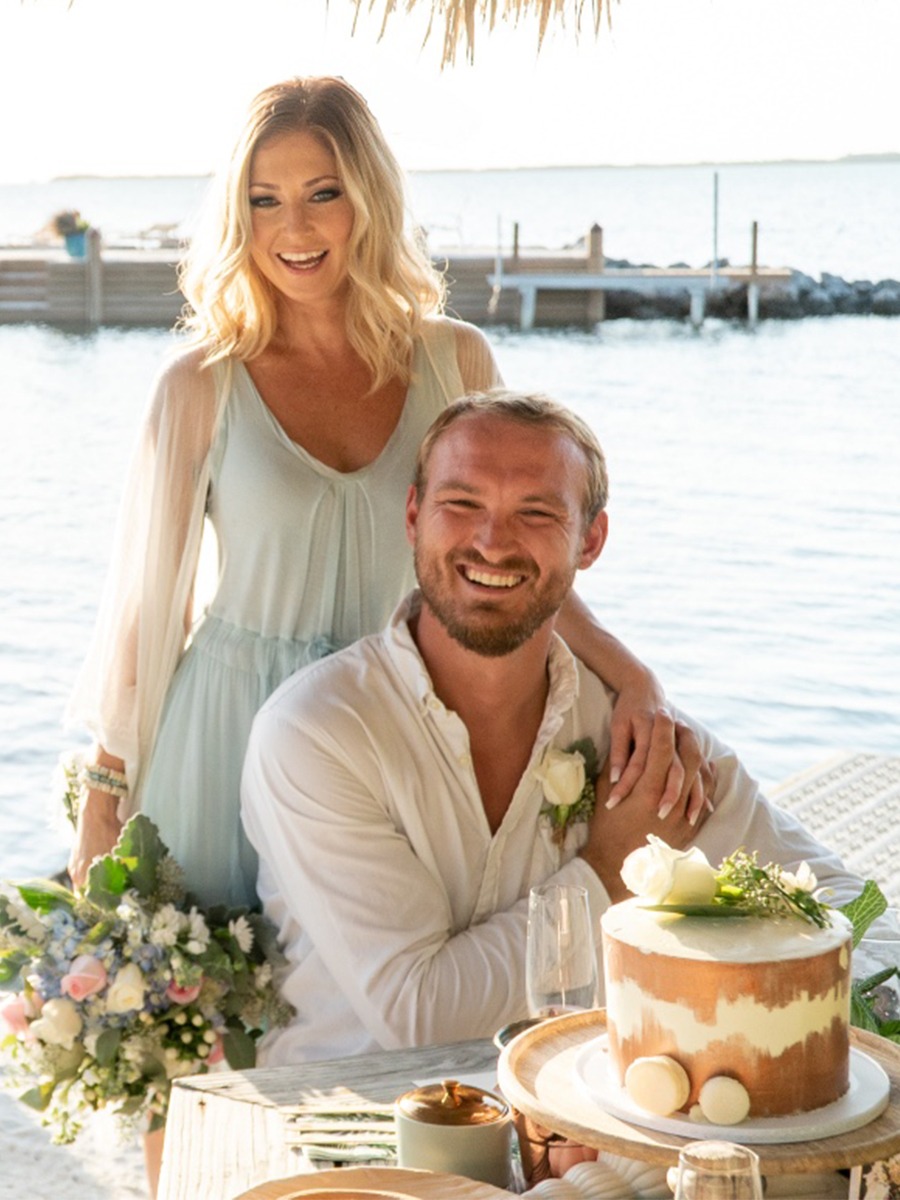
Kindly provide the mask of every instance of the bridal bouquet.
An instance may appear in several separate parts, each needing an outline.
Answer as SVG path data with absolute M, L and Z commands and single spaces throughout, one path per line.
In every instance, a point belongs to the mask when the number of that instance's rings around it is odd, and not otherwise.
M 72 1142 L 88 1112 L 106 1107 L 125 1118 L 149 1117 L 151 1130 L 163 1124 L 172 1078 L 205 1072 L 218 1061 L 238 1070 L 255 1065 L 255 1043 L 268 1027 L 286 1023 L 292 1012 L 278 997 L 272 981 L 273 931 L 263 918 L 246 910 L 201 909 L 189 901 L 181 871 L 150 820 L 139 814 L 127 823 L 113 852 L 92 865 L 85 889 L 72 891 L 48 879 L 8 885 L 0 893 L 0 990 L 0 1042 L 8 1062 L 8 1083 L 24 1089 L 19 1099 L 42 1112 L 57 1141 Z

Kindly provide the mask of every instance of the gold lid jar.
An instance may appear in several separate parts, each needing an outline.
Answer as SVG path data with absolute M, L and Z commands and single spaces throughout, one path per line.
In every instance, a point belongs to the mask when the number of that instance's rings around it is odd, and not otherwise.
M 493 1093 L 452 1080 L 445 1080 L 438 1084 L 427 1085 L 404 1094 L 396 1102 L 400 1110 L 412 1119 L 430 1124 L 455 1126 L 482 1125 L 508 1117 L 509 1107 L 505 1101 Z
M 459 1175 L 505 1188 L 510 1182 L 512 1117 L 509 1105 L 496 1094 L 452 1080 L 445 1080 L 440 1083 L 420 1087 L 402 1095 L 395 1101 L 395 1121 L 398 1143 L 398 1162 L 401 1167 L 422 1169 Z

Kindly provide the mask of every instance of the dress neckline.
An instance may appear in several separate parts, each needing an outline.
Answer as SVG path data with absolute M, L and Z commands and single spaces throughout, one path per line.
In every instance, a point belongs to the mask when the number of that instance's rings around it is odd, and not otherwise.
M 420 342 L 417 338 L 413 351 L 411 376 L 396 423 L 378 454 L 370 461 L 351 471 L 343 471 L 324 462 L 310 451 L 301 443 L 291 438 L 265 401 L 242 360 L 236 360 L 239 371 L 262 415 L 274 431 L 282 443 L 303 459 L 318 472 L 340 479 L 349 480 L 359 479 L 376 470 L 382 462 L 390 456 L 394 446 L 401 438 L 403 429 L 406 424 L 414 378 L 420 369 Z

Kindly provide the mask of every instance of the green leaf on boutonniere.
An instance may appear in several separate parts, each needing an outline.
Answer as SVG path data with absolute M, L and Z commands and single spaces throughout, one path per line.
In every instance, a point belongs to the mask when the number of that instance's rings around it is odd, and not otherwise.
M 588 783 L 593 788 L 599 773 L 599 761 L 595 744 L 591 738 L 581 738 L 570 744 L 567 748 L 568 753 L 576 752 L 581 754 L 585 763 L 585 771 Z
M 595 804 L 595 783 L 598 771 L 598 754 L 591 738 L 583 738 L 572 743 L 563 750 L 549 746 L 536 773 L 543 786 L 545 801 L 540 811 L 548 819 L 553 832 L 553 842 L 562 847 L 570 825 L 590 820 Z

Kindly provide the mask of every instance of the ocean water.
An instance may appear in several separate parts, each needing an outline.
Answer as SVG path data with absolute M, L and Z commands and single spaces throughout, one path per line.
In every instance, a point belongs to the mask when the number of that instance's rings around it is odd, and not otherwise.
M 489 330 L 498 360 L 510 386 L 546 390 L 581 413 L 595 427 L 607 452 L 611 477 L 610 536 L 600 561 L 580 579 L 580 590 L 604 622 L 658 672 L 671 698 L 731 743 L 765 787 L 843 750 L 900 754 L 900 327 L 894 319 L 847 317 L 745 326 L 708 320 L 701 331 L 670 322 L 609 322 L 597 332 Z M 0 487 L 0 879 L 58 870 L 65 858 L 66 832 L 53 816 L 50 780 L 59 752 L 82 741 L 81 731 L 63 731 L 61 715 L 92 625 L 128 458 L 151 378 L 170 338 L 164 330 L 103 330 L 81 336 L 36 326 L 0 326 L 4 460 Z
M 900 158 L 896 160 L 668 167 L 596 167 L 464 172 L 416 172 L 409 175 L 410 206 L 415 221 L 426 230 L 432 250 L 510 247 L 517 223 L 521 246 L 557 248 L 575 245 L 595 223 L 603 226 L 605 251 L 610 257 L 660 265 L 682 262 L 699 268 L 718 256 L 743 265 L 750 260 L 752 223 L 757 221 L 760 264 L 793 267 L 817 277 L 824 271 L 850 280 L 900 278 Z M 76 207 L 112 241 L 127 241 L 157 225 L 169 225 L 178 236 L 189 236 L 208 185 L 207 179 L 103 179 L 89 178 L 0 186 L 0 244 L 28 241 L 59 208 Z

